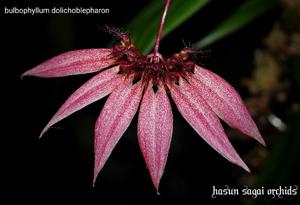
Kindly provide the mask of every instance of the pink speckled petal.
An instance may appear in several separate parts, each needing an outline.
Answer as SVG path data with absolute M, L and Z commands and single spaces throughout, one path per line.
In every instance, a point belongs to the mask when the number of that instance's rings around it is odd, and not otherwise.
M 81 74 L 90 73 L 94 72 L 99 71 L 115 63 L 115 59 L 111 58 L 110 54 L 112 53 L 112 49 L 84 49 L 82 50 L 78 50 L 66 52 L 50 59 L 31 69 L 22 74 L 22 76 L 29 76 L 48 77 L 46 78 L 53 77 L 61 77 L 65 76 Z
M 206 102 L 199 94 L 195 89 L 186 82 L 180 78 L 180 86 L 174 85 L 169 86 L 173 100 L 174 100 L 177 107 L 180 112 L 187 121 L 202 138 L 212 147 L 219 153 L 228 160 L 235 164 L 239 165 L 247 171 L 249 171 L 249 169 L 239 156 L 229 141 L 220 122 L 220 121 L 216 114 L 212 111 L 210 107 Z
M 152 88 L 152 84 L 150 84 L 146 90 L 141 104 L 138 121 L 138 136 L 139 144 L 147 166 L 150 172 L 153 183 L 158 192 L 159 184 L 160 180 L 163 174 L 166 163 L 170 145 L 173 127 L 173 117 L 171 108 L 169 100 L 163 86 L 159 86 L 157 91 L 155 94 Z
M 56 113 L 49 122 L 43 130 L 40 135 L 40 137 L 53 125 L 63 119 L 86 106 L 102 98 L 111 93 L 114 88 L 121 82 L 121 77 L 117 73 L 119 70 L 119 65 L 109 69 L 102 72 L 95 76 L 83 85 L 71 95 Z
M 113 149 L 125 131 L 128 127 L 134 116 L 138 108 L 140 100 L 142 95 L 143 87 L 141 82 L 132 85 L 132 78 L 127 79 L 118 86 L 109 97 L 106 102 L 97 120 L 95 128 L 94 151 L 95 156 L 94 175 L 94 183 L 99 172 L 100 172 L 111 153 Z
M 227 82 L 221 77 L 206 69 L 196 66 L 195 71 L 195 75 L 189 77 L 189 81 L 207 102 L 216 114 L 230 126 L 239 130 L 245 134 L 255 139 L 262 144 L 265 145 L 265 143 L 258 129 L 241 98 L 235 89 Z

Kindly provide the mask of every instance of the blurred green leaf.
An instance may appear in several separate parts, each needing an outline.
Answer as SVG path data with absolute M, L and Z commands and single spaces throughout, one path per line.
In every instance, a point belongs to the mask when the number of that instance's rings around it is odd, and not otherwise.
M 154 43 L 164 6 L 164 1 L 160 0 L 152 0 L 145 8 L 141 10 L 139 14 L 129 23 L 128 27 L 132 37 L 133 43 L 144 53 L 148 52 L 151 50 Z M 166 35 L 177 27 L 203 7 L 210 1 L 208 0 L 174 0 L 171 4 L 167 16 L 163 32 L 163 36 Z
M 278 138 L 276 142 L 272 147 L 263 167 L 255 182 L 255 187 L 259 187 L 263 186 L 267 188 L 279 188 L 279 186 L 285 187 L 293 186 L 294 189 L 296 184 L 298 187 L 300 182 L 295 180 L 299 173 L 299 168 L 300 156 L 299 152 L 300 148 L 300 131 L 299 127 L 300 121 L 300 117 L 299 113 L 294 113 L 289 116 L 288 124 L 288 129 Z M 286 201 L 281 202 L 278 200 L 272 200 L 271 196 L 264 195 L 264 197 L 260 197 L 254 200 L 248 201 L 247 205 L 263 205 L 286 204 Z M 288 204 L 294 205 L 299 203 L 296 201 L 300 200 L 300 196 L 299 194 L 296 196 L 283 196 L 283 198 L 291 200 Z
M 259 16 L 269 10 L 275 7 L 277 0 L 249 0 L 244 3 L 230 16 L 218 26 L 214 29 L 206 36 L 201 40 L 196 43 L 195 43 L 194 47 L 197 48 L 203 48 L 228 35 L 232 33 L 241 28 Z

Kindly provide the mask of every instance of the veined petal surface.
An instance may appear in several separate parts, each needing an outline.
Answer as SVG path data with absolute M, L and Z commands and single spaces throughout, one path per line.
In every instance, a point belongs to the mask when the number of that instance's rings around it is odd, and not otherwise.
M 171 95 L 178 109 L 183 116 L 187 121 L 200 136 L 212 147 L 225 158 L 235 164 L 239 165 L 247 171 L 249 171 L 249 169 L 239 156 L 229 141 L 219 120 L 217 116 L 206 102 L 192 86 L 184 80 L 180 79 L 179 86 L 174 84 L 170 86 Z
M 163 86 L 158 86 L 158 89 L 155 93 L 152 88 L 152 84 L 150 83 L 146 90 L 144 94 L 139 113 L 138 124 L 138 136 L 139 144 L 147 166 L 150 172 L 153 183 L 158 192 L 159 184 L 160 180 L 163 174 L 167 159 L 170 145 L 173 127 L 173 118 L 171 106 L 167 95 L 165 90 Z
M 95 72 L 107 67 L 115 63 L 115 59 L 111 57 L 112 49 L 81 49 L 83 50 L 78 50 L 66 52 L 50 59 L 23 73 L 22 76 L 33 76 L 49 78 L 52 77 L 61 77 L 65 76 L 82 74 Z
M 97 120 L 95 128 L 94 151 L 95 156 L 94 175 L 94 184 L 98 174 L 104 165 L 117 143 L 128 127 L 134 116 L 138 108 L 141 98 L 143 90 L 143 86 L 141 81 L 136 83 L 132 85 L 132 78 L 127 78 L 117 87 L 109 97 L 106 102 Z
M 111 93 L 116 86 L 121 82 L 121 76 L 117 75 L 119 70 L 119 66 L 114 66 L 116 67 L 111 68 L 100 73 L 92 78 L 84 84 L 70 96 L 51 119 L 41 133 L 40 137 L 53 125 L 63 119 L 86 106 L 102 98 Z
M 196 66 L 195 69 L 195 75 L 190 75 L 188 79 L 190 83 L 194 86 L 201 95 L 207 102 L 216 114 L 230 126 L 239 130 L 243 133 L 255 139 L 262 144 L 265 145 L 265 143 L 256 125 L 248 111 L 243 101 L 240 96 L 234 88 L 227 82 L 222 78 L 216 74 L 206 69 Z

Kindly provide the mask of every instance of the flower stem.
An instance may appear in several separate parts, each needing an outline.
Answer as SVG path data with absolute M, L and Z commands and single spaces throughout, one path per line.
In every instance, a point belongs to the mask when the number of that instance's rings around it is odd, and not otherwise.
M 153 51 L 153 53 L 155 56 L 158 52 L 161 36 L 162 32 L 166 17 L 170 4 L 171 0 L 166 0 L 164 11 L 162 16 L 160 24 L 157 35 L 156 40 Z

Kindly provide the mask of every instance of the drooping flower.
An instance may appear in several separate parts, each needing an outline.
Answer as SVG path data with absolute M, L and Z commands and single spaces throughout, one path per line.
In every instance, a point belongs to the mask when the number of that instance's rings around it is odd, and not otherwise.
M 39 65 L 24 73 L 23 76 L 58 77 L 96 72 L 100 72 L 83 85 L 70 96 L 52 118 L 43 130 L 40 137 L 54 124 L 86 106 L 110 94 L 97 120 L 95 128 L 94 151 L 95 156 L 94 175 L 94 184 L 97 177 L 118 141 L 128 127 L 139 107 L 138 124 L 138 141 L 154 186 L 158 190 L 160 180 L 163 174 L 166 163 L 172 135 L 173 125 L 173 116 L 168 94 L 173 99 L 180 113 L 193 128 L 208 144 L 229 161 L 240 166 L 249 172 L 249 169 L 234 149 L 226 135 L 219 119 L 220 118 L 232 127 L 255 139 L 264 145 L 264 141 L 241 98 L 232 86 L 216 74 L 195 64 L 189 58 L 195 51 L 187 48 L 167 58 L 158 53 L 160 37 L 171 0 L 167 0 L 153 52 L 145 56 L 140 53 L 136 47 L 132 44 L 129 36 L 122 32 L 114 32 L 119 38 L 121 43 L 110 49 L 91 49 L 72 51 L 61 54 Z

